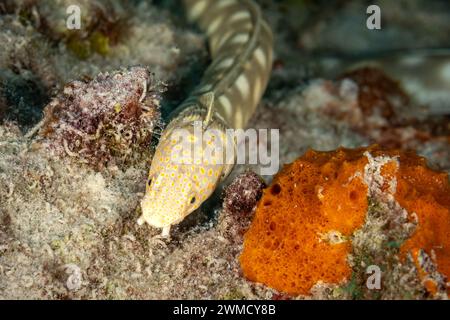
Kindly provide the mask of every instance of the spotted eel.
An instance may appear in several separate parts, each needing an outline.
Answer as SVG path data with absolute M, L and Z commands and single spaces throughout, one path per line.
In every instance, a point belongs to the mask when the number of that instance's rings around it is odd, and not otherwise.
M 217 186 L 231 171 L 234 165 L 233 161 L 226 161 L 218 156 L 197 157 L 204 154 L 208 146 L 212 144 L 226 151 L 236 147 L 236 141 L 225 134 L 226 130 L 232 128 L 243 128 L 255 110 L 267 85 L 272 66 L 273 46 L 273 37 L 269 26 L 262 16 L 260 8 L 251 0 L 183 0 L 189 20 L 196 23 L 207 36 L 212 62 L 206 70 L 200 83 L 191 94 L 173 113 L 172 119 L 164 130 L 155 151 L 149 172 L 145 194 L 141 202 L 142 214 L 138 220 L 139 225 L 147 223 L 153 227 L 162 228 L 162 236 L 170 235 L 170 227 L 178 223 L 195 210 L 211 195 Z M 207 138 L 199 139 L 195 128 L 199 122 L 201 133 L 212 132 L 218 133 Z M 186 140 L 192 142 L 193 148 L 179 143 L 180 131 Z

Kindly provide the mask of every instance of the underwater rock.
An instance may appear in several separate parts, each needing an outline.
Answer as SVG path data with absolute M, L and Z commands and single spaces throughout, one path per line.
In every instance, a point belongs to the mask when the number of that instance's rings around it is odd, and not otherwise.
M 57 81 L 54 70 L 49 58 L 49 44 L 43 36 L 35 32 L 32 28 L 20 24 L 16 18 L 12 16 L 0 16 L 0 43 L 2 43 L 2 47 L 0 51 L 0 121 L 12 121 L 18 124 L 21 128 L 24 131 L 36 124 L 40 119 L 44 106 L 48 103 L 51 89 L 53 88 Z
M 435 160 L 441 169 L 448 169 L 450 128 L 448 124 L 448 120 L 445 116 L 431 115 L 424 111 L 428 108 L 419 104 L 404 89 L 402 83 L 391 78 L 381 70 L 374 67 L 362 67 L 346 73 L 340 77 L 339 87 L 352 87 L 351 83 L 356 84 L 357 102 L 345 108 L 327 108 L 325 112 L 348 123 L 354 130 L 367 137 L 371 143 L 376 143 L 386 148 L 400 148 L 406 150 L 411 149 L 415 150 L 422 155 Z
M 262 190 L 266 186 L 263 179 L 258 175 L 252 171 L 246 171 L 235 178 L 231 183 L 224 191 L 224 209 L 229 211 L 237 215 L 247 214 L 250 213 L 262 195 Z
M 399 83 L 388 77 L 382 70 L 371 67 L 364 67 L 345 73 L 340 79 L 352 79 L 358 86 L 358 106 L 361 110 L 365 118 L 363 122 L 358 124 L 363 125 L 372 118 L 379 117 L 386 120 L 384 123 L 389 124 L 394 124 L 399 122 L 398 117 L 398 109 L 408 105 L 410 103 L 409 98 L 401 87 Z M 377 122 L 372 119 L 372 122 Z
M 354 298 L 378 298 L 391 295 L 406 298 L 408 293 L 416 297 L 446 297 L 446 280 L 450 275 L 450 244 L 448 235 L 450 231 L 450 187 L 447 174 L 429 169 L 424 159 L 411 152 L 396 150 L 384 150 L 376 145 L 367 148 L 349 149 L 342 148 L 331 152 L 309 151 L 293 163 L 284 167 L 264 193 L 258 204 L 253 222 L 244 239 L 244 247 L 240 260 L 244 275 L 250 280 L 263 283 L 273 288 L 292 295 L 308 295 L 316 284 L 338 284 L 341 288 L 334 290 L 333 295 L 348 294 Z M 366 268 L 373 264 L 383 270 L 383 289 L 376 291 L 368 290 L 365 284 Z M 428 271 L 417 271 L 421 262 L 416 253 L 424 251 L 429 258 Z M 408 283 L 400 283 L 406 278 L 411 272 L 414 276 Z M 431 281 L 433 292 L 428 289 Z
M 286 141 L 280 145 L 280 163 L 288 163 L 294 161 L 298 154 L 304 153 L 310 147 L 319 150 L 331 150 L 342 146 L 351 148 L 375 143 L 387 148 L 411 149 L 430 160 L 431 164 L 448 171 L 450 167 L 449 139 L 450 131 L 447 118 L 442 116 L 428 116 L 422 107 L 413 103 L 399 86 L 391 87 L 387 91 L 383 91 L 384 85 L 378 83 L 385 81 L 392 84 L 397 83 L 376 69 L 356 69 L 354 73 L 337 81 L 316 79 L 307 85 L 298 93 L 294 91 L 275 107 L 269 106 L 258 109 L 249 125 L 257 128 L 278 127 L 284 128 L 280 133 L 280 140 Z M 365 110 L 361 105 L 367 106 Z
M 0 41 L 2 44 L 2 49 L 0 52 L 0 70 L 3 74 L 8 70 L 19 76 L 26 78 L 30 78 L 30 74 L 39 79 L 43 87 L 50 89 L 55 86 L 58 80 L 55 69 L 56 69 L 52 56 L 56 54 L 61 54 L 53 51 L 51 44 L 46 37 L 36 31 L 32 26 L 22 24 L 18 17 L 10 15 L 0 16 Z
M 258 200 L 261 198 L 263 190 L 266 186 L 264 180 L 254 172 L 250 170 L 246 170 L 234 178 L 231 183 L 227 186 L 223 192 L 223 208 L 219 217 L 219 232 L 226 238 L 234 243 L 242 243 L 244 234 L 250 225 L 251 219 Z
M 120 33 L 121 24 L 126 17 L 126 11 L 120 1 L 106 0 L 97 0 L 93 1 L 83 0 L 38 1 L 32 0 L 22 0 L 18 1 L 7 1 L 0 11 L 6 14 L 15 14 L 19 17 L 21 24 L 33 26 L 37 30 L 51 39 L 55 41 L 64 40 L 65 42 L 76 41 L 81 45 L 83 41 L 87 39 L 96 32 L 100 33 L 108 39 L 115 40 Z M 80 14 L 79 19 L 80 25 L 80 29 L 72 29 L 67 27 L 68 21 L 73 22 L 69 18 L 79 11 Z
M 59 156 L 68 156 L 100 168 L 111 161 L 117 164 L 129 164 L 149 157 L 150 147 L 150 142 L 153 132 L 157 129 L 160 120 L 159 103 L 161 90 L 146 68 L 134 67 L 129 69 L 108 73 L 100 74 L 94 79 L 88 82 L 74 81 L 65 87 L 62 94 L 53 99 L 45 108 L 44 122 L 39 134 L 45 147 L 50 151 Z

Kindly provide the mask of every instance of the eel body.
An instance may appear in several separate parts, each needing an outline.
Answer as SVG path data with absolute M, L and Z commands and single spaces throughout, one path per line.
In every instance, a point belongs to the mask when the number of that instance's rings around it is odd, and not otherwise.
M 229 174 L 235 163 L 227 157 L 235 150 L 235 139 L 226 134 L 227 129 L 242 129 L 254 112 L 267 85 L 272 66 L 273 45 L 272 32 L 264 19 L 258 6 L 250 0 L 183 0 L 189 21 L 195 22 L 207 36 L 212 62 L 206 70 L 200 83 L 186 100 L 174 111 L 172 119 L 163 132 L 152 160 L 145 195 L 141 202 L 142 214 L 138 220 L 139 224 L 147 223 L 152 226 L 163 229 L 163 235 L 168 235 L 171 226 L 178 223 L 195 210 L 211 195 L 221 180 Z M 223 150 L 222 154 L 207 152 L 212 150 Z M 180 139 L 184 141 L 189 143 L 180 143 Z

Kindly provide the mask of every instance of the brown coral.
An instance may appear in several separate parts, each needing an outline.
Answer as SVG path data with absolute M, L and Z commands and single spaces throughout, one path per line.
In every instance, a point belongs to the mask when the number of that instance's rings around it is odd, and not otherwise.
M 331 152 L 309 151 L 293 163 L 284 167 L 264 193 L 257 207 L 255 217 L 249 230 L 245 236 L 244 249 L 240 258 L 241 266 L 246 277 L 251 280 L 263 283 L 278 290 L 291 294 L 309 294 L 312 287 L 321 282 L 338 284 L 350 278 L 352 271 L 347 259 L 352 250 L 352 237 L 356 230 L 361 229 L 366 220 L 371 197 L 380 197 L 392 198 L 407 210 L 409 219 L 414 221 L 417 214 L 417 226 L 411 237 L 401 245 L 400 250 L 403 260 L 410 254 L 414 257 L 414 251 L 423 250 L 435 258 L 438 273 L 449 277 L 450 231 L 450 186 L 446 174 L 433 171 L 427 167 L 424 160 L 413 153 L 396 150 L 387 151 L 375 146 L 351 150 L 342 148 Z
M 62 95 L 52 100 L 45 110 L 44 124 L 40 131 L 40 135 L 45 138 L 44 143 L 49 150 L 54 151 L 59 155 L 68 155 L 99 167 L 106 165 L 110 161 L 120 164 L 132 162 L 142 158 L 148 151 L 152 134 L 159 122 L 159 92 L 147 69 L 139 67 L 134 67 L 127 70 L 118 71 L 111 74 L 106 73 L 98 75 L 94 80 L 86 83 L 78 81 L 73 82 L 65 87 Z

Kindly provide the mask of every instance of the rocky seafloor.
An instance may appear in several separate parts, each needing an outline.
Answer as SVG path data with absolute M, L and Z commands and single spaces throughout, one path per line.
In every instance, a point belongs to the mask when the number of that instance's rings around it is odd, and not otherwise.
M 160 230 L 136 225 L 153 148 L 169 112 L 195 87 L 209 61 L 204 36 L 184 21 L 175 1 L 75 1 L 87 15 L 83 17 L 84 30 L 77 32 L 67 31 L 63 23 L 69 1 L 5 1 L 0 5 L 0 299 L 281 299 L 298 298 L 335 299 L 411 299 L 446 298 L 445 291 L 430 293 L 411 263 L 401 264 L 396 260 L 388 267 L 382 289 L 372 292 L 360 289 L 361 268 L 352 255 L 353 276 L 338 284 L 318 283 L 308 294 L 290 295 L 248 280 L 244 275 L 239 260 L 246 230 L 250 224 L 264 184 L 257 175 L 244 171 L 249 168 L 258 173 L 258 165 L 239 165 L 211 200 L 173 229 L 170 241 L 159 237 Z M 280 165 L 290 163 L 310 149 L 328 151 L 341 147 L 354 148 L 375 143 L 387 148 L 412 149 L 425 158 L 433 169 L 450 173 L 450 127 L 448 115 L 431 113 L 397 82 L 378 69 L 364 68 L 349 72 L 343 70 L 334 78 L 321 71 L 321 55 L 363 57 L 370 53 L 389 50 L 449 47 L 450 7 L 444 1 L 431 4 L 427 1 L 378 1 L 383 13 L 383 30 L 368 30 L 365 25 L 367 3 L 355 1 L 261 1 L 260 5 L 275 32 L 274 70 L 267 90 L 248 127 L 280 129 Z M 380 236 L 385 229 L 372 229 L 369 221 L 354 236 L 357 249 L 364 250 L 368 237 Z M 372 204 L 369 210 L 381 216 L 391 208 Z M 268 185 L 274 177 L 264 176 Z

